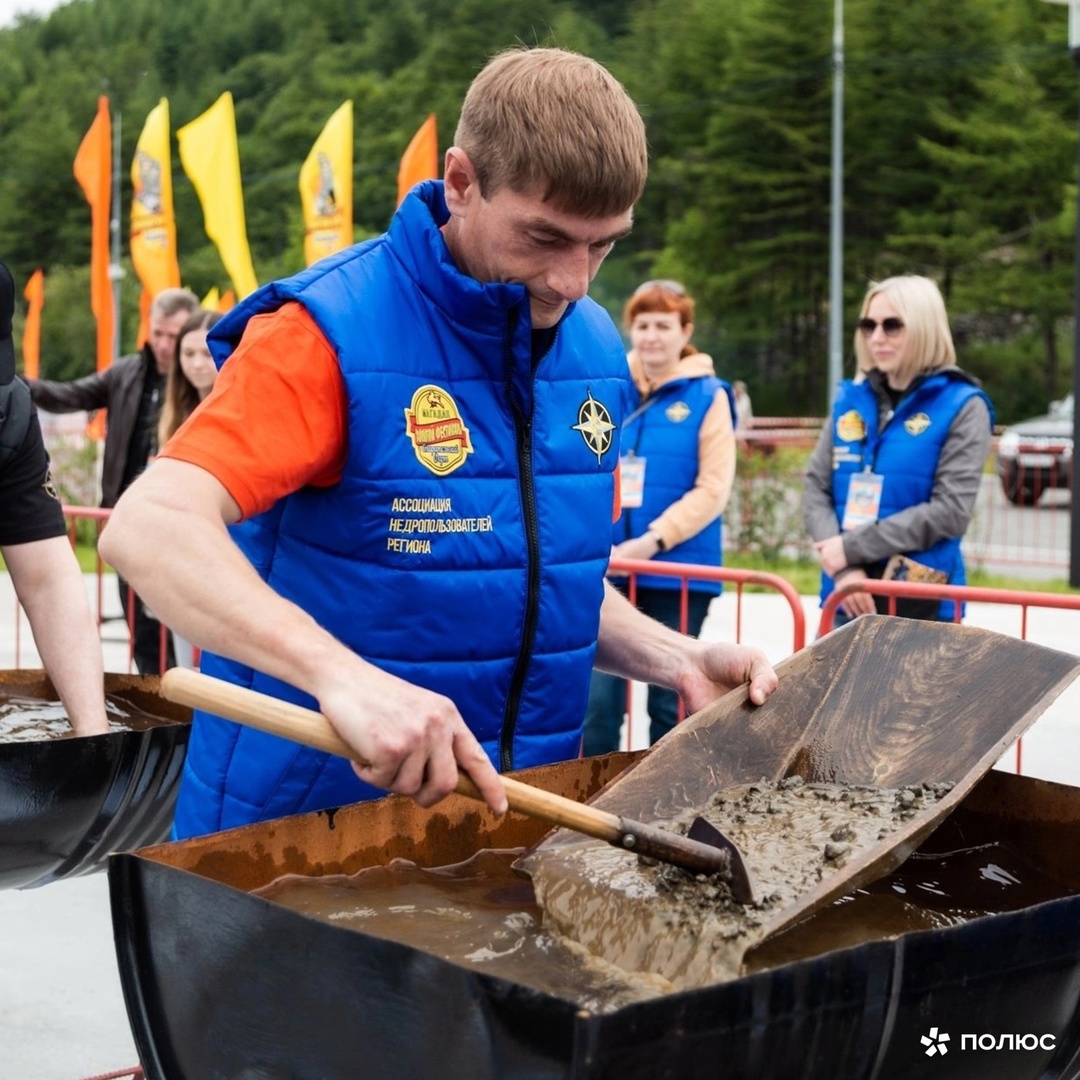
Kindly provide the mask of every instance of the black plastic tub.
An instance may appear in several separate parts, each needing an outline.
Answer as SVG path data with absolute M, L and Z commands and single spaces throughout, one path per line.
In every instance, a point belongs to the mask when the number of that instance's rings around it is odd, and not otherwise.
M 132 1028 L 148 1080 L 304 1080 L 549 1078 L 811 1080 L 1043 1080 L 1077 1076 L 1080 1038 L 1080 895 L 1072 895 L 941 930 L 920 931 L 835 951 L 703 989 L 661 997 L 601 1015 L 509 981 L 486 976 L 415 949 L 305 917 L 247 892 L 285 873 L 352 873 L 399 856 L 432 866 L 456 862 L 483 848 L 513 847 L 537 841 L 544 826 L 512 814 L 498 823 L 479 805 L 452 795 L 430 813 L 396 796 L 326 814 L 310 814 L 112 857 L 109 877 L 119 967 Z M 1080 789 L 991 771 L 920 850 L 944 850 L 960 836 L 991 836 L 1013 844 L 1070 890 L 1080 893 Z M 523 780 L 581 799 L 599 789 L 631 760 L 624 754 L 518 773 Z M 947 1053 L 926 1054 L 932 1028 L 936 1047 L 948 1033 Z
M 88 737 L 43 738 L 39 741 L 0 742 L 0 888 L 26 888 L 104 869 L 109 852 L 158 843 L 168 836 L 190 729 L 191 710 L 163 700 L 157 693 L 158 678 L 110 674 L 105 675 L 105 695 L 161 720 L 145 730 L 126 730 Z M 58 697 L 44 672 L 29 670 L 0 671 L 0 689 L 7 695 L 55 702 Z

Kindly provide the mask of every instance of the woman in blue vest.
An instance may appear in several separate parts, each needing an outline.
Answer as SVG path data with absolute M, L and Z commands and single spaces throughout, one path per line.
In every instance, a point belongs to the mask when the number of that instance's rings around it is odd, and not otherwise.
M 956 354 L 942 297 L 934 281 L 920 276 L 899 276 L 871 285 L 864 300 L 855 336 L 857 378 L 842 383 L 806 473 L 804 519 L 822 567 L 822 601 L 839 582 L 882 577 L 892 556 L 906 556 L 909 575 L 963 584 L 966 578 L 960 543 L 972 515 L 992 437 L 993 409 L 977 380 L 956 366 Z M 955 615 L 952 601 L 900 600 L 895 613 L 907 617 L 951 621 Z M 888 613 L 888 600 L 857 591 L 846 598 L 837 614 L 837 624 L 864 613 Z
M 735 402 L 730 386 L 715 376 L 712 359 L 689 344 L 693 332 L 694 302 L 678 282 L 649 280 L 637 289 L 623 311 L 632 346 L 628 361 L 636 393 L 628 408 L 621 437 L 621 515 L 613 528 L 613 559 L 646 559 L 717 566 L 722 563 L 721 516 L 730 495 L 735 472 Z M 583 751 L 586 756 L 618 750 L 628 684 L 622 679 L 595 670 L 592 681 L 584 730 Z M 671 628 L 681 629 L 681 578 L 642 575 L 637 581 L 635 599 L 639 609 Z M 679 701 L 676 692 L 653 686 L 649 687 L 650 742 L 655 742 L 678 722 Z M 697 637 L 713 597 L 722 590 L 718 582 L 690 582 L 685 631 Z M 626 594 L 626 578 L 616 584 Z

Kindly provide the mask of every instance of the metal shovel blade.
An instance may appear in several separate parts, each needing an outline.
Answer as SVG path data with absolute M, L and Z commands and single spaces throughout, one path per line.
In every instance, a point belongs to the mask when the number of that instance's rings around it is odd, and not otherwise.
M 727 882 L 734 900 L 741 904 L 753 904 L 755 900 L 753 886 L 749 872 L 738 849 L 732 841 L 708 821 L 701 817 L 696 817 L 689 828 L 687 835 L 690 840 L 715 848 L 725 853 L 727 865 Z

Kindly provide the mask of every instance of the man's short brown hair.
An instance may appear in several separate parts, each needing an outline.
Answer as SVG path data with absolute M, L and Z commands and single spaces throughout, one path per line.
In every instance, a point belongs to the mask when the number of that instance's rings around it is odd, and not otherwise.
M 199 309 L 200 303 L 198 297 L 187 288 L 166 288 L 156 294 L 151 305 L 151 313 L 154 317 L 163 318 L 170 318 L 180 312 L 191 314 Z
M 644 124 L 637 108 L 621 84 L 599 63 L 582 55 L 555 48 L 510 49 L 496 55 L 474 79 L 465 98 L 454 141 L 467 153 L 476 173 L 482 195 L 488 199 L 504 187 L 520 193 L 538 192 L 561 211 L 589 218 L 609 217 L 630 210 L 641 196 L 647 173 L 647 148 Z

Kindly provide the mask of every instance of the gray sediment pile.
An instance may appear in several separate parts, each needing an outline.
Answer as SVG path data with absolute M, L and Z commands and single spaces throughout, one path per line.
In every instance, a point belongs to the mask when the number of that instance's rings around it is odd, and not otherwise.
M 738 905 L 721 879 L 693 875 L 586 838 L 529 856 L 528 867 L 546 930 L 557 932 L 624 971 L 646 973 L 666 980 L 674 990 L 693 989 L 740 976 L 745 953 L 786 922 L 783 915 L 859 859 L 888 843 L 889 837 L 951 790 L 952 784 L 913 785 L 900 789 L 830 783 L 804 783 L 797 775 L 776 783 L 765 780 L 722 790 L 706 805 L 664 824 L 674 832 L 685 833 L 694 817 L 702 816 L 722 832 L 741 850 L 754 885 L 755 903 Z

